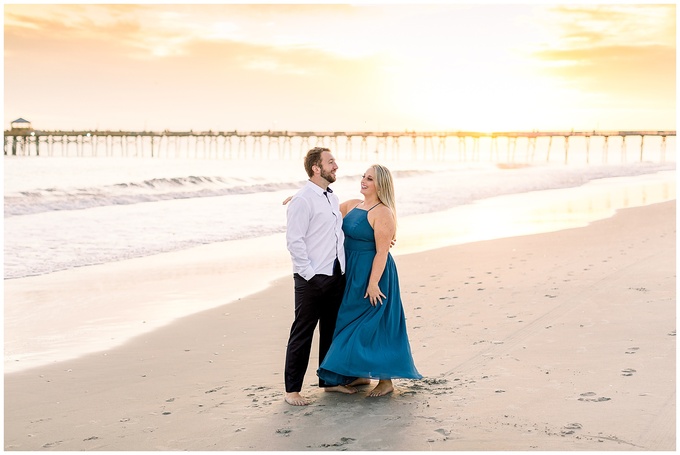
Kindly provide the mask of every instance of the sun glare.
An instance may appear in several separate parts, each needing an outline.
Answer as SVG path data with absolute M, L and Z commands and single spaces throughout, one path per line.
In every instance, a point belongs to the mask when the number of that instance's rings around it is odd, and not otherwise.
M 405 65 L 398 71 L 393 71 L 395 93 L 399 94 L 403 110 L 413 115 L 430 128 L 444 130 L 477 130 L 537 129 L 543 126 L 538 121 L 550 108 L 549 103 L 554 100 L 556 88 L 548 85 L 547 81 L 537 79 L 519 65 L 504 65 L 494 58 L 480 58 L 476 61 L 461 61 L 449 64 L 432 61 L 427 64 L 423 62 L 415 66 Z

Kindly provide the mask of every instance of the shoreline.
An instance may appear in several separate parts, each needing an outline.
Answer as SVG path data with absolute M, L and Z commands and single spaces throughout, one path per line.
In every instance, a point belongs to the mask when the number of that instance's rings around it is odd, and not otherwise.
M 210 244 L 156 255 L 5 281 L 5 372 L 14 372 L 69 359 L 121 345 L 136 337 L 165 326 L 182 317 L 238 300 L 265 289 L 274 282 L 288 275 L 290 261 L 283 233 L 264 237 Z M 640 176 L 603 179 L 578 187 L 499 196 L 443 211 L 400 218 L 398 241 L 392 252 L 395 257 L 460 244 L 578 227 L 613 216 L 617 210 L 665 201 L 675 197 L 675 171 Z
M 396 393 L 376 400 L 359 395 L 324 394 L 314 387 L 315 350 L 302 392 L 314 400 L 309 407 L 294 408 L 283 402 L 283 355 L 292 313 L 292 288 L 288 277 L 276 280 L 267 289 L 230 303 L 189 315 L 106 351 L 5 375 L 5 450 L 612 450 L 675 450 L 675 200 L 618 211 L 614 216 L 579 228 L 462 244 L 396 257 L 413 355 L 424 381 L 395 381 Z M 178 279 L 197 280 L 178 271 Z

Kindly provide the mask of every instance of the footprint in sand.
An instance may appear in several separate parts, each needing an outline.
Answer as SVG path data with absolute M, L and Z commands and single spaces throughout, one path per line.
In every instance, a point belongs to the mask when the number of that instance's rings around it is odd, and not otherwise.
M 339 447 L 344 445 L 353 443 L 356 439 L 348 437 L 341 437 L 340 441 L 332 444 L 321 444 L 320 447 L 327 447 L 325 448 L 332 447 Z
M 643 287 L 638 287 L 640 288 L 630 288 L 628 289 L 633 290 L 641 292 L 645 292 L 645 294 L 649 290 Z
M 226 386 L 218 386 L 218 387 L 208 390 L 204 392 L 206 394 L 213 393 L 218 391 L 224 387 Z
M 624 353 L 626 354 L 635 354 L 638 349 L 639 351 L 639 347 L 632 347 L 627 349 L 629 350 Z
M 564 426 L 561 432 L 562 436 L 563 435 L 575 434 L 575 430 L 579 430 L 582 429 L 582 425 L 578 423 L 571 423 L 569 424 Z
M 421 382 L 430 385 L 436 385 L 445 384 L 448 382 L 447 379 L 441 378 L 425 378 L 421 380 Z
M 590 398 L 596 396 L 596 392 L 588 392 L 580 394 L 581 397 L 577 399 L 580 401 L 598 402 L 607 401 L 611 400 L 611 398 L 606 397 Z
M 623 370 L 622 371 L 622 375 L 625 376 L 631 376 L 637 371 L 634 369 L 628 368 Z

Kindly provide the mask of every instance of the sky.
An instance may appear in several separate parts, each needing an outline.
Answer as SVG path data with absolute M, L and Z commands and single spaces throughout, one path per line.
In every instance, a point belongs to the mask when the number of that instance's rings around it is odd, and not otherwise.
M 4 129 L 20 116 L 40 130 L 217 131 L 463 131 L 676 130 L 676 4 L 544 3 L 417 3 L 179 4 L 16 4 L 4 3 Z

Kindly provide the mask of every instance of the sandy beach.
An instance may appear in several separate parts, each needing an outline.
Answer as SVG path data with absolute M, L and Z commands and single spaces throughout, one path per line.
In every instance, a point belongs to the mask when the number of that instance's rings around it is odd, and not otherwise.
M 448 450 L 671 451 L 676 449 L 675 355 L 676 327 L 675 296 L 676 208 L 674 201 L 618 211 L 615 216 L 580 228 L 459 245 L 396 257 L 413 355 L 423 381 L 397 380 L 395 392 L 387 397 L 367 398 L 368 387 L 353 395 L 325 393 L 316 387 L 316 351 L 312 356 L 303 392 L 314 401 L 307 407 L 292 407 L 283 401 L 283 362 L 293 310 L 292 277 L 282 278 L 263 291 L 181 319 L 113 349 L 5 375 L 4 450 L 227 450 L 311 450 Z M 141 273 L 121 281 L 129 294 L 153 295 L 154 289 L 177 288 L 178 295 L 190 296 L 192 287 L 206 282 L 197 266 L 185 277 L 180 263 L 175 274 L 149 277 Z M 119 264 L 97 269 L 107 273 L 124 267 Z M 81 289 L 61 289 L 65 296 Z

